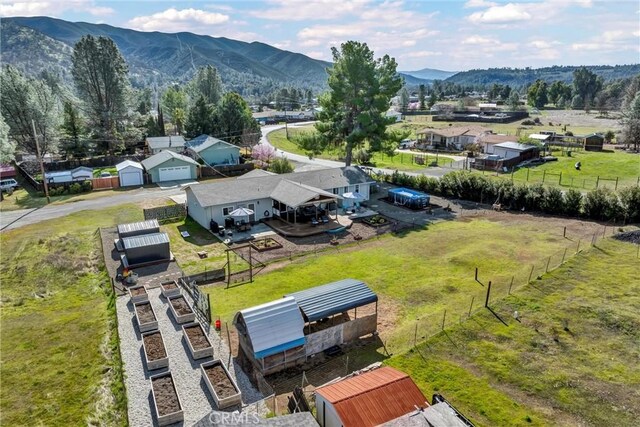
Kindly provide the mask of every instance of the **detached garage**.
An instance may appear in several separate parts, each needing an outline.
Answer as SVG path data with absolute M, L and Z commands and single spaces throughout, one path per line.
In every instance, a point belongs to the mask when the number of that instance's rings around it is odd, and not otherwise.
M 154 155 L 142 161 L 142 165 L 150 176 L 153 183 L 183 180 L 195 180 L 197 177 L 197 172 L 198 162 L 189 157 L 167 150 Z
M 130 186 L 142 186 L 144 182 L 143 179 L 143 167 L 140 163 L 129 160 L 126 160 L 116 165 L 116 168 L 118 173 L 120 185 L 121 187 Z

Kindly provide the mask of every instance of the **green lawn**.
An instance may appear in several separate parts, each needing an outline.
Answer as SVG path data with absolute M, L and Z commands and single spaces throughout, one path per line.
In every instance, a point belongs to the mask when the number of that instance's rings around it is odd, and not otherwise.
M 97 228 L 142 219 L 141 211 L 136 205 L 123 205 L 106 210 L 78 212 L 65 217 L 0 233 L 2 274 L 1 351 L 2 362 L 0 366 L 2 380 L 0 412 L 2 425 L 86 425 L 89 421 L 104 425 L 124 425 L 126 421 L 126 397 L 122 383 L 115 323 L 115 310 L 101 252 Z
M 218 239 L 192 219 L 188 217 L 184 220 L 163 224 L 161 228 L 169 234 L 171 245 L 171 250 L 181 268 L 187 275 L 199 273 L 209 270 L 222 268 L 227 262 L 226 251 L 225 253 L 226 246 Z M 238 271 L 248 268 L 248 264 L 233 254 L 231 254 L 232 267 L 232 271 Z M 207 258 L 200 258 L 197 253 L 201 251 L 207 252 Z M 187 231 L 191 237 L 183 238 L 180 232 Z
M 226 289 L 220 286 L 205 288 L 211 295 L 212 315 L 230 321 L 237 310 L 280 298 L 284 294 L 348 277 L 360 279 L 369 284 L 380 296 L 382 306 L 392 318 L 393 328 L 384 333 L 383 337 L 394 352 L 410 347 L 413 340 L 416 319 L 421 318 L 419 336 L 426 335 L 441 321 L 443 308 L 457 312 L 467 311 L 472 295 L 478 305 L 485 288 L 474 280 L 474 268 L 479 265 L 482 281 L 493 280 L 497 292 L 506 293 L 505 287 L 513 275 L 517 274 L 517 284 L 526 282 L 532 262 L 540 262 L 549 255 L 558 254 L 567 245 L 576 243 L 563 239 L 561 229 L 556 230 L 540 221 L 514 221 L 507 226 L 502 222 L 484 219 L 471 219 L 437 223 L 424 230 L 411 232 L 397 236 L 387 236 L 349 248 L 339 246 L 337 252 L 332 250 L 319 256 L 311 256 L 294 261 L 279 270 L 256 276 L 255 283 Z M 556 255 L 553 262 L 560 262 Z
M 586 151 L 572 152 L 570 158 L 564 153 L 558 151 L 553 153 L 559 160 L 528 168 L 521 168 L 514 173 L 514 180 L 526 183 L 528 175 L 528 182 L 535 183 L 543 182 L 550 185 L 591 189 L 596 188 L 596 182 L 601 187 L 615 188 L 617 177 L 618 179 L 618 187 L 637 185 L 640 177 L 640 155 L 621 151 L 609 152 L 590 152 Z M 574 164 L 579 161 L 581 162 L 581 170 L 576 170 Z M 511 179 L 511 174 L 503 174 L 503 178 Z
M 435 155 L 420 155 L 425 157 L 426 163 L 422 165 L 413 162 L 413 155 L 405 153 L 399 153 L 392 157 L 381 153 L 375 153 L 371 160 L 371 165 L 380 168 L 394 169 L 401 171 L 416 171 L 423 170 L 430 166 L 437 164 L 441 166 L 452 161 L 450 157 L 440 155 L 436 157 Z M 286 152 L 303 155 L 307 155 L 304 151 L 300 149 L 294 141 L 295 136 L 301 133 L 308 132 L 312 132 L 314 128 L 311 125 L 299 128 L 289 128 L 289 140 L 287 140 L 284 129 L 274 131 L 268 134 L 269 142 L 275 147 Z M 339 161 L 343 161 L 343 152 L 327 152 L 317 156 L 318 158 Z
M 497 426 L 558 425 L 635 426 L 640 416 L 640 366 L 638 362 L 640 337 L 640 286 L 636 246 L 607 239 L 512 295 L 491 305 L 509 326 L 504 325 L 484 308 L 470 319 L 423 343 L 416 350 L 388 359 L 387 363 L 409 373 L 428 397 L 435 391 L 442 394 L 478 425 Z M 520 323 L 511 316 L 515 310 L 520 314 Z

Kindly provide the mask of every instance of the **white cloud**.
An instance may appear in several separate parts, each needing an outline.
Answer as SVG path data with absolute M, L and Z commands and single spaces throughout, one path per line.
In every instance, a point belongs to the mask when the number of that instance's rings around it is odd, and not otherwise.
M 300 46 L 305 47 L 313 47 L 321 45 L 322 43 L 321 41 L 313 39 L 308 39 L 310 40 L 305 40 L 297 44 Z
M 496 6 L 498 4 L 497 3 L 489 1 L 483 0 L 470 0 L 465 3 L 464 8 L 479 8 Z
M 364 34 L 368 26 L 355 23 L 354 24 L 338 25 L 318 25 L 304 28 L 297 34 L 302 39 L 321 39 L 334 38 L 345 39 L 351 37 L 356 37 Z
M 305 53 L 305 55 L 315 59 L 326 60 L 328 59 L 328 56 L 326 56 L 326 53 L 322 51 L 309 51 Z
M 436 56 L 441 56 L 442 54 L 441 52 L 427 51 L 413 51 L 415 52 L 410 52 L 402 55 L 401 57 L 406 58 L 422 58 Z
M 144 31 L 166 31 L 170 28 L 172 32 L 181 31 L 190 31 L 187 29 L 194 24 L 215 25 L 224 23 L 229 21 L 229 16 L 224 14 L 196 9 L 191 8 L 179 10 L 174 8 L 171 8 L 164 11 L 145 16 L 139 16 L 132 19 L 127 23 L 133 28 Z
M 286 49 L 290 47 L 291 45 L 291 41 L 289 40 L 284 40 L 284 41 L 271 44 L 275 47 L 279 49 Z
M 495 44 L 499 42 L 497 39 L 493 38 L 476 35 L 472 35 L 463 39 L 461 43 L 463 44 L 470 45 L 480 45 Z
M 289 0 L 268 0 L 260 10 L 249 12 L 252 16 L 263 19 L 286 21 L 323 20 L 327 20 L 334 19 L 358 12 L 365 9 L 370 0 L 321 0 L 311 1 Z
M 12 1 L 2 0 L 0 3 L 0 16 L 60 16 L 66 11 L 86 12 L 95 16 L 104 16 L 113 14 L 115 10 L 109 7 L 96 6 L 93 0 L 71 0 L 63 2 L 61 1 Z
M 503 6 L 495 6 L 489 7 L 486 11 L 473 13 L 468 18 L 469 22 L 480 24 L 499 24 L 512 23 L 522 21 L 529 21 L 533 16 L 526 11 L 522 4 L 516 4 L 510 3 Z

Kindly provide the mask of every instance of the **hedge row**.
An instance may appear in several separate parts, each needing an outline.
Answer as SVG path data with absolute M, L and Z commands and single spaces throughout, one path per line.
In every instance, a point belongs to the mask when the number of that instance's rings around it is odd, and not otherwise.
M 541 212 L 554 215 L 564 215 L 606 221 L 620 221 L 626 223 L 640 222 L 640 187 L 627 187 L 617 192 L 604 188 L 592 190 L 585 195 L 574 189 L 564 191 L 553 187 L 545 187 L 540 184 L 517 184 L 504 180 L 492 180 L 484 176 L 465 171 L 450 172 L 438 180 L 424 175 L 413 176 L 397 172 L 389 175 L 377 175 L 378 180 L 400 186 L 413 188 L 430 194 L 489 204 L 498 203 L 509 209 Z
M 49 196 L 55 196 L 67 194 L 77 194 L 90 191 L 92 190 L 92 184 L 90 180 L 86 180 L 82 182 L 77 182 L 70 184 L 61 185 L 54 187 L 49 188 Z

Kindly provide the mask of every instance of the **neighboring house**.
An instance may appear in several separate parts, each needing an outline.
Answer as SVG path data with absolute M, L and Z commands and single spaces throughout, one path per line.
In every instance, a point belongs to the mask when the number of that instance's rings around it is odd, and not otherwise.
M 185 142 L 184 138 L 179 135 L 175 136 L 149 137 L 146 138 L 146 145 L 148 152 L 152 154 L 156 154 L 163 151 L 168 150 L 176 152 L 182 152 L 184 148 Z
M 221 165 L 234 165 L 239 164 L 240 154 L 240 147 L 207 135 L 201 135 L 186 142 L 184 147 L 197 158 L 202 159 L 208 166 Z
M 129 186 L 141 186 L 144 184 L 143 175 L 143 167 L 141 163 L 128 160 L 126 160 L 117 164 L 116 167 L 118 173 L 120 186 L 122 187 Z
M 357 166 L 323 169 L 275 175 L 256 170 L 234 180 L 227 180 L 187 187 L 186 191 L 189 216 L 205 228 L 210 228 L 211 220 L 223 225 L 230 212 L 240 207 L 244 207 L 253 210 L 254 214 L 249 217 L 249 221 L 253 222 L 274 216 L 278 216 L 287 222 L 296 223 L 299 209 L 315 205 L 327 210 L 335 211 L 342 203 L 342 194 L 349 192 L 359 192 L 363 197 L 363 202 L 369 199 L 371 185 L 375 182 Z
M 394 122 L 400 122 L 402 119 L 402 113 L 398 111 L 392 110 L 394 109 L 389 109 L 385 114 L 386 117 L 388 118 L 392 118 L 396 121 Z
M 417 132 L 417 145 L 422 148 L 427 148 L 453 150 L 461 151 L 465 145 L 474 143 L 476 137 L 488 131 L 488 129 L 477 126 L 454 126 L 440 129 L 427 128 Z
M 427 399 L 408 375 L 391 367 L 382 367 L 315 389 L 315 395 L 316 417 L 321 427 L 373 427 L 394 420 L 419 408 L 428 407 Z
M 289 294 L 275 301 L 239 311 L 234 317 L 233 323 L 238 332 L 239 354 L 263 375 L 269 375 L 303 363 L 309 358 L 330 348 L 352 342 L 363 336 L 377 333 L 377 296 L 364 282 L 353 279 L 344 279 L 339 281 L 315 287 Z M 375 303 L 375 310 L 373 314 L 369 312 L 357 309 Z
M 196 179 L 198 163 L 191 158 L 168 150 L 165 150 L 142 161 L 142 164 L 151 178 L 151 183 L 179 180 Z
M 73 182 L 82 181 L 88 180 L 93 178 L 93 169 L 81 166 L 71 170 L 51 172 L 45 173 L 45 177 L 48 183 L 53 183 L 53 184 Z

